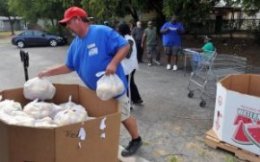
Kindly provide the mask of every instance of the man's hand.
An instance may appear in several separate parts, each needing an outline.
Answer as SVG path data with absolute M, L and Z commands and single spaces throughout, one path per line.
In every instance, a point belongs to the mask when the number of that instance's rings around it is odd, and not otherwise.
M 49 70 L 44 70 L 42 71 L 38 74 L 39 79 L 40 78 L 45 77 L 47 77 L 49 72 L 47 71 Z
M 169 28 L 165 28 L 160 31 L 163 35 L 164 34 L 167 33 L 169 30 Z
M 105 76 L 106 75 L 114 74 L 116 72 L 117 66 L 114 64 L 110 62 L 107 67 L 105 72 Z
M 120 64 L 121 61 L 125 58 L 129 51 L 130 47 L 130 45 L 128 44 L 124 46 L 119 49 L 113 58 L 108 65 L 106 69 L 105 74 L 106 75 L 114 74 L 116 71 L 118 64 Z

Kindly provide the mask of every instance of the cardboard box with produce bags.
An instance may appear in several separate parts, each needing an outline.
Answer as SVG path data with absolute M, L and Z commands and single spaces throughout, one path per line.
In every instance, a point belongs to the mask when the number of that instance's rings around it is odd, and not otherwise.
M 96 117 L 96 119 L 90 120 L 83 123 L 79 123 L 53 128 L 39 128 L 11 125 L 9 125 L 2 121 L 0 121 L 0 162 L 88 162 L 114 162 L 118 161 L 117 157 L 118 153 L 120 122 L 120 116 L 118 104 L 115 100 L 102 101 L 97 98 L 95 92 L 89 90 L 79 85 L 73 85 L 55 84 L 56 89 L 56 93 L 53 100 L 48 101 L 58 104 L 67 102 L 70 95 L 72 95 L 72 101 L 85 107 L 90 117 L 91 116 Z M 11 99 L 21 103 L 24 106 L 27 102 L 30 102 L 23 97 L 23 91 L 22 87 L 17 89 L 5 90 L 0 93 L 4 99 Z M 79 139 L 79 130 L 84 130 L 85 134 L 85 139 Z
M 217 94 L 216 98 L 214 118 L 213 129 L 217 135 L 219 139 L 247 151 L 251 152 L 255 154 L 260 155 L 260 75 L 246 74 L 241 75 L 232 75 L 228 76 L 221 80 L 217 84 Z

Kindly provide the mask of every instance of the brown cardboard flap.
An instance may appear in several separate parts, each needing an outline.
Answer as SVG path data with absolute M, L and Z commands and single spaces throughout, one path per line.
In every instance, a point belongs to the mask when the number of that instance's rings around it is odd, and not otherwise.
M 230 75 L 225 77 L 219 81 L 225 88 L 230 89 L 231 85 L 232 77 L 234 76 Z
M 249 90 L 249 94 L 251 95 L 260 97 L 260 75 L 251 75 Z
M 256 96 L 260 96 L 260 75 L 246 74 L 242 74 L 240 75 L 231 75 L 227 77 L 226 77 L 219 82 L 223 85 L 223 86 L 229 90 L 235 91 L 238 92 L 245 94 Z
M 69 101 L 69 97 L 72 96 L 72 101 L 76 103 L 79 103 L 79 96 L 78 92 L 79 90 L 79 86 L 77 85 L 69 84 L 65 85 L 67 84 L 54 84 L 54 85 L 56 88 L 56 92 L 54 98 L 48 102 L 54 102 L 54 100 L 56 104 L 58 104 L 62 103 L 67 102 Z
M 248 87 L 244 85 L 248 85 L 248 76 L 246 75 L 240 76 L 242 75 L 230 75 L 224 78 L 220 81 L 221 83 L 226 89 L 242 93 L 247 93 L 248 91 Z
M 4 124 L 1 120 L 0 123 L 0 132 L 1 130 L 0 135 L 0 162 L 9 162 L 9 149 L 8 140 L 9 142 L 8 128 L 5 123 Z
M 233 75 L 231 80 L 231 84 L 230 89 L 231 90 L 242 93 L 247 94 L 248 94 L 249 90 L 249 82 L 250 76 L 248 75 Z
M 18 88 L 16 89 L 12 89 L 3 91 L 2 94 L 2 95 L 4 99 L 8 99 L 13 100 L 17 102 L 20 102 L 22 105 L 23 106 L 29 102 L 29 100 L 25 99 L 23 93 L 23 88 Z
M 56 162 L 73 162 L 71 161 L 80 162 L 85 162 L 89 161 L 94 162 L 117 162 L 117 156 L 119 141 L 119 133 L 120 125 L 117 123 L 120 123 L 120 114 L 115 114 L 111 115 L 104 116 L 106 117 L 106 128 L 103 130 L 100 129 L 100 125 L 101 121 L 104 117 L 98 118 L 94 120 L 91 120 L 82 124 L 75 124 L 68 126 L 61 127 L 58 129 L 56 129 L 56 158 Z M 86 133 L 86 140 L 80 141 L 77 136 L 79 131 L 81 127 L 85 129 Z M 107 137 L 104 139 L 100 137 L 103 132 Z M 79 148 L 79 141 L 81 144 L 81 148 Z
M 54 129 L 47 129 L 33 128 L 18 126 L 9 126 L 9 139 L 12 139 L 9 141 L 10 151 L 10 162 L 22 162 L 26 161 L 39 162 L 53 162 L 55 158 L 55 153 L 54 151 L 55 145 L 54 139 L 55 141 L 54 134 Z

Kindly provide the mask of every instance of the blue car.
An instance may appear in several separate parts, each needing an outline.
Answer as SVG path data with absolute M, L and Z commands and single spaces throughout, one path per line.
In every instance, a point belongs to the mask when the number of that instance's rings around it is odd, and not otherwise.
M 27 46 L 50 46 L 55 47 L 59 45 L 65 45 L 67 42 L 67 40 L 63 37 L 49 34 L 45 32 L 37 30 L 27 30 L 25 31 L 14 37 L 13 37 L 11 41 L 13 45 L 15 45 L 20 48 L 23 48 Z

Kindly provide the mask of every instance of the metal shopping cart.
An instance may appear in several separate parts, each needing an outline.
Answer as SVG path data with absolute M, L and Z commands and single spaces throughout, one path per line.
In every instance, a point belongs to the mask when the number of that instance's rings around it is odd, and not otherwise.
M 191 64 L 194 60 L 191 58 L 195 56 L 193 55 L 198 55 L 200 58 L 199 63 L 197 59 L 197 65 L 195 70 L 194 68 L 190 76 L 188 86 L 187 88 L 189 92 L 188 93 L 188 97 L 191 98 L 193 97 L 196 91 L 198 91 L 201 101 L 199 105 L 201 106 L 199 107 L 204 107 L 206 106 L 206 102 L 205 98 L 210 96 L 215 93 L 215 88 L 214 81 L 210 83 L 209 81 L 211 80 L 215 80 L 215 78 L 212 71 L 212 67 L 215 59 L 217 55 L 217 53 L 218 52 L 214 51 L 210 53 L 199 53 L 195 54 L 195 53 L 190 55 L 191 59 L 190 57 L 191 62 Z
M 187 97 L 192 98 L 194 94 L 194 92 L 198 90 L 200 93 L 200 100 L 201 98 L 200 106 L 205 108 L 206 104 L 206 99 L 209 98 L 215 99 L 216 87 L 216 82 L 220 79 L 230 74 L 238 74 L 247 73 L 248 71 L 247 58 L 239 56 L 226 54 L 218 54 L 215 52 L 209 60 L 203 61 L 201 67 L 198 68 L 190 77 L 188 88 L 189 92 Z M 192 88 L 192 85 L 195 85 L 196 88 Z

